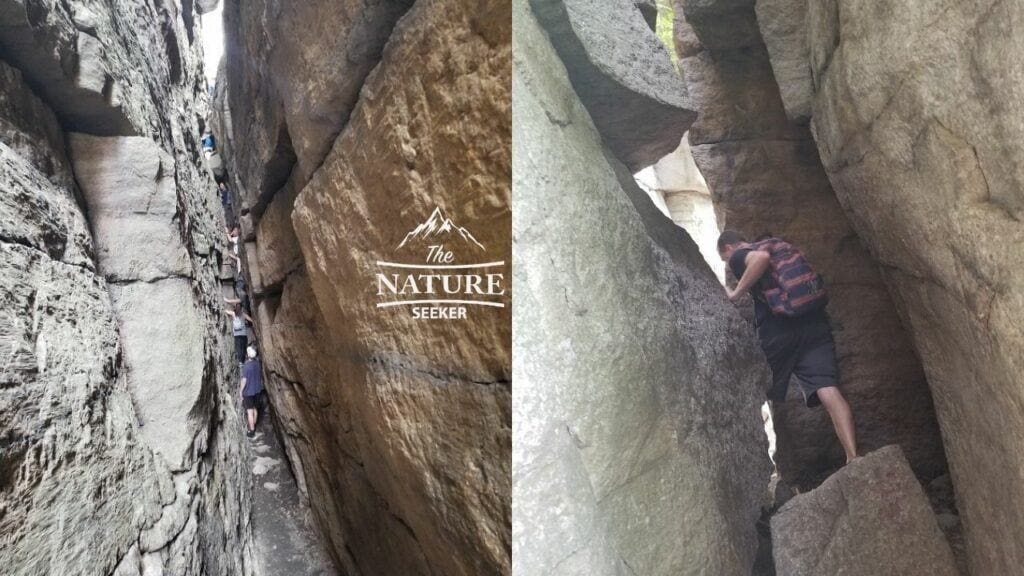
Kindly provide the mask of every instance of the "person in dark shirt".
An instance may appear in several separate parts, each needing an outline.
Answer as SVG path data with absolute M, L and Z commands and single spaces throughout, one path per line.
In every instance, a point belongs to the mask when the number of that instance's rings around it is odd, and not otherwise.
M 242 368 L 241 375 L 240 392 L 243 407 L 246 411 L 247 421 L 247 436 L 254 437 L 258 413 L 258 398 L 263 390 L 263 378 L 261 361 L 257 358 L 257 349 L 253 346 L 249 346 L 246 351 L 248 359 Z
M 762 293 L 762 281 L 769 270 L 770 254 L 749 244 L 739 232 L 727 230 L 720 235 L 717 245 L 720 257 L 725 261 L 738 281 L 734 289 L 726 288 L 728 298 L 734 302 L 749 292 L 753 298 L 756 330 L 763 350 L 772 370 L 773 382 L 767 396 L 771 402 L 784 402 L 791 377 L 795 375 L 807 407 L 823 405 L 830 416 L 848 462 L 857 457 L 854 423 L 850 407 L 838 389 L 838 370 L 834 343 L 828 319 L 823 308 L 795 317 L 782 316 L 773 314 Z

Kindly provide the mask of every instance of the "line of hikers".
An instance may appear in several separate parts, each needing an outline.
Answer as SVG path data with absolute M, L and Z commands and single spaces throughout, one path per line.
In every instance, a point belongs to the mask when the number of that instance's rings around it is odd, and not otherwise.
M 848 463 L 858 456 L 852 411 L 838 388 L 838 368 L 832 331 L 825 310 L 828 298 L 823 279 L 814 270 L 800 251 L 784 240 L 766 235 L 750 243 L 738 231 L 726 230 L 718 237 L 717 248 L 720 256 L 737 280 L 735 288 L 726 288 L 727 297 L 734 303 L 749 292 L 753 299 L 756 330 L 764 353 L 772 371 L 772 384 L 767 395 L 771 406 L 785 400 L 791 377 L 795 376 L 806 407 L 824 406 L 830 417 Z
M 231 307 L 224 311 L 231 319 L 231 331 L 234 342 L 234 354 L 240 373 L 239 394 L 245 414 L 246 433 L 249 438 L 254 436 L 260 409 L 260 398 L 264 390 L 262 365 L 255 340 L 250 338 L 251 327 L 254 323 L 246 283 L 244 278 L 240 253 L 241 231 L 234 213 L 227 175 L 216 147 L 216 139 L 208 128 L 201 137 L 201 144 L 208 166 L 215 181 L 225 220 L 225 228 L 230 248 L 226 256 L 233 261 L 233 276 L 234 298 L 224 297 L 224 303 Z

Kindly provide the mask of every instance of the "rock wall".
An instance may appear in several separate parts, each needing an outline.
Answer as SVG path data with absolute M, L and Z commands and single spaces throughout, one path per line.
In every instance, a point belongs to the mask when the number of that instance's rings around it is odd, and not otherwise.
M 226 2 L 227 71 L 218 83 L 213 118 L 246 230 L 245 267 L 254 297 L 258 338 L 270 373 L 269 394 L 294 469 L 338 564 L 349 574 L 501 574 L 510 572 L 511 349 L 510 286 L 501 285 L 503 308 L 470 305 L 463 320 L 414 320 L 408 307 L 378 308 L 378 261 L 425 263 L 419 249 L 397 247 L 438 208 L 468 230 L 483 250 L 455 237 L 450 241 L 459 265 L 480 258 L 503 263 L 492 271 L 508 277 L 510 254 L 510 30 L 508 1 L 426 0 L 400 2 L 363 0 L 339 2 Z
M 746 325 L 725 299 L 720 285 L 686 233 L 657 211 L 623 163 L 613 155 L 570 81 L 575 60 L 563 60 L 548 38 L 565 32 L 559 26 L 543 30 L 526 0 L 513 1 L 513 133 L 515 304 L 513 327 L 517 389 L 514 399 L 513 523 L 515 574 L 603 575 L 749 574 L 756 548 L 755 525 L 770 469 L 758 407 L 768 372 Z M 589 4 L 587 18 L 606 20 L 611 34 L 631 34 L 642 16 L 626 3 Z
M 4 304 L 0 322 L 0 353 L 5 358 L 0 395 L 0 564 L 8 574 L 168 574 L 203 575 L 251 574 L 247 561 L 248 517 L 239 428 L 220 424 L 234 421 L 234 397 L 216 283 L 218 223 L 214 216 L 212 186 L 197 166 L 199 152 L 193 135 L 202 105 L 194 25 L 177 2 L 23 2 L 0 1 L 0 294 Z
M 1024 41 L 1018 31 L 1024 23 L 1024 8 L 1017 2 L 986 1 L 921 3 L 902 0 L 878 2 L 767 3 L 794 23 L 789 33 L 762 25 L 774 69 L 793 68 L 811 81 L 793 82 L 782 92 L 794 101 L 809 101 L 810 123 L 825 171 L 854 226 L 877 260 L 928 375 L 962 516 L 970 565 L 974 574 L 1013 573 L 1024 560 L 1023 520 L 1019 512 L 1024 506 L 1024 472 L 1018 447 L 1024 432 L 1024 378 L 1024 326 L 1021 319 L 1024 306 L 1024 228 L 1022 92 Z
M 754 2 L 703 2 L 678 0 L 674 30 L 684 78 L 700 116 L 689 132 L 693 155 L 710 186 L 720 228 L 742 230 L 751 238 L 767 232 L 786 239 L 800 247 L 827 282 L 830 294 L 829 313 L 837 346 L 841 389 L 853 409 L 859 448 L 866 452 L 892 443 L 900 444 L 918 477 L 931 480 L 947 468 L 928 384 L 912 343 L 903 326 L 874 258 L 865 248 L 837 200 L 808 129 L 787 118 L 765 46 L 758 31 Z M 789 483 L 811 489 L 846 460 L 824 409 L 807 410 L 795 385 L 786 403 L 776 405 L 774 421 L 778 444 L 775 459 L 780 472 Z

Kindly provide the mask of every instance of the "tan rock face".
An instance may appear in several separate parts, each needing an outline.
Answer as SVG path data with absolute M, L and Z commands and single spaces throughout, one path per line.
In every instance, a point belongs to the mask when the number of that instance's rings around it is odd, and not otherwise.
M 340 566 L 356 574 L 497 574 L 510 572 L 511 353 L 509 264 L 510 256 L 510 27 L 507 1 L 474 2 L 439 0 L 408 4 L 389 2 L 248 3 L 226 9 L 229 35 L 250 64 L 227 76 L 214 124 L 234 127 L 222 152 L 251 210 L 253 239 L 245 247 L 246 268 L 257 295 L 258 334 L 271 376 L 269 393 L 314 512 Z M 465 320 L 415 319 L 409 306 L 381 307 L 377 272 L 388 274 L 406 269 L 378 267 L 378 261 L 423 265 L 434 239 L 453 253 L 451 265 L 503 262 L 486 270 L 500 275 L 489 299 L 505 307 L 467 305 Z M 437 210 L 454 224 L 449 236 L 405 239 Z M 283 131 L 294 158 L 274 144 Z M 309 29 L 324 30 L 321 41 L 311 42 Z M 255 92 L 259 84 L 275 89 Z M 487 291 L 486 279 L 475 288 Z
M 259 213 L 288 178 L 294 166 L 299 189 L 323 160 L 351 113 L 366 77 L 378 62 L 385 43 L 398 19 L 412 4 L 412 0 L 360 0 L 293 2 L 286 0 L 261 0 L 250 2 L 225 3 L 224 10 L 230 113 L 239 120 L 230 137 L 238 151 L 235 174 L 242 184 L 241 194 L 245 205 Z
M 1024 39 L 1016 32 L 1024 18 L 1022 7 L 1014 2 L 888 2 L 812 3 L 803 26 L 814 84 L 811 125 L 827 175 L 858 233 L 877 258 L 928 375 L 963 519 L 970 567 L 974 574 L 1013 573 L 1024 561 L 1021 509 L 1024 505 L 1024 480 L 1018 441 L 1024 434 L 1024 416 L 1018 407 L 1024 399 L 1024 326 L 1022 322 L 1024 217 L 1021 88 L 1024 84 Z
M 770 471 L 758 407 L 768 374 L 749 329 L 724 298 L 720 285 L 689 236 L 655 208 L 624 165 L 604 146 L 599 126 L 574 90 L 570 60 L 561 59 L 525 0 L 514 1 L 513 86 L 515 308 L 513 317 L 515 392 L 513 531 L 516 574 L 644 575 L 749 574 L 756 546 L 754 526 Z
M 702 17 L 694 27 L 696 36 L 709 35 L 727 47 L 700 51 L 682 60 L 681 68 L 699 117 L 690 132 L 693 155 L 709 185 L 721 229 L 739 229 L 752 238 L 768 232 L 797 244 L 826 280 L 831 295 L 828 310 L 835 338 L 840 371 L 840 388 L 854 412 L 859 447 L 869 451 L 895 442 L 901 446 L 917 475 L 928 480 L 945 471 L 943 448 L 925 375 L 874 260 L 862 244 L 833 191 L 808 130 L 787 119 L 764 44 L 739 33 L 735 38 L 726 35 L 730 29 L 748 30 L 737 18 L 755 19 L 752 1 L 743 11 L 734 5 L 726 17 L 710 19 L 707 5 L 696 10 Z M 787 403 L 776 406 L 777 466 L 788 482 L 807 488 L 813 487 L 845 461 L 826 411 L 804 407 L 796 387 L 792 385 Z M 677 12 L 691 13 L 692 2 L 677 2 Z M 677 40 L 690 38 L 691 33 L 677 27 Z

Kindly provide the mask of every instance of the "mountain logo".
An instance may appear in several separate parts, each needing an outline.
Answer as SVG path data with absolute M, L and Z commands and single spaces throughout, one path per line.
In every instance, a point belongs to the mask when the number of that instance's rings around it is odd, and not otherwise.
M 457 237 L 481 250 L 485 250 L 484 246 L 465 228 L 457 225 L 441 211 L 440 207 L 435 207 L 429 218 L 409 232 L 398 246 L 399 249 L 416 240 L 443 241 L 453 237 Z
M 506 260 L 489 260 L 481 255 L 487 249 L 465 228 L 457 225 L 436 206 L 427 219 L 405 235 L 395 250 L 404 249 L 402 261 L 377 260 L 375 273 L 376 307 L 380 309 L 408 309 L 415 320 L 463 320 L 468 318 L 468 309 L 505 308 L 508 294 L 505 284 Z M 411 252 L 421 251 L 418 258 L 411 258 Z M 463 252 L 471 252 L 471 257 L 465 258 Z

